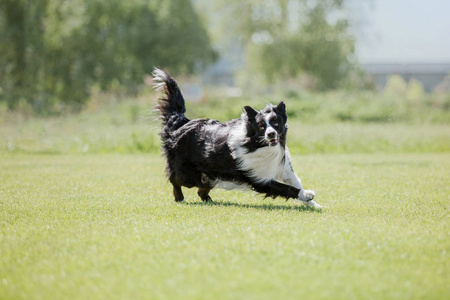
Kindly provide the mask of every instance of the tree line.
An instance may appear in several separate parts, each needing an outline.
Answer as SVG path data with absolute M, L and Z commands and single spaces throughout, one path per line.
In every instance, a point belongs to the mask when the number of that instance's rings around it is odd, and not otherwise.
M 90 92 L 93 88 L 106 90 L 119 86 L 129 92 L 136 92 L 145 74 L 149 74 L 156 65 L 175 73 L 193 74 L 201 72 L 204 68 L 217 60 L 220 52 L 212 41 L 231 35 L 237 37 L 245 50 L 247 68 L 252 68 L 265 75 L 267 79 L 291 77 L 303 72 L 311 75 L 317 80 L 319 89 L 337 88 L 351 66 L 351 55 L 354 51 L 354 41 L 349 31 L 349 24 L 345 18 L 329 18 L 344 9 L 343 0 L 254 0 L 250 1 L 230 0 L 154 0 L 150 1 L 144 0 L 1 0 L 0 5 L 0 101 L 5 101 L 10 109 L 14 109 L 21 101 L 30 104 L 36 112 L 57 111 L 62 104 L 78 109 L 88 101 Z M 194 4 L 198 7 L 210 6 L 204 19 L 196 10 Z M 225 25 L 214 32 L 211 25 L 218 20 Z
M 208 34 L 189 0 L 158 0 L 154 1 L 134 0 L 125 1 L 115 0 L 40 0 L 36 1 L 22 0 L 2 0 L 0 8 L 0 72 L 1 100 L 6 101 L 11 109 L 22 99 L 31 104 L 37 112 L 55 109 L 59 104 L 69 104 L 74 107 L 80 107 L 87 101 L 92 85 L 104 90 L 114 85 L 120 85 L 132 92 L 142 81 L 143 75 L 151 72 L 154 66 L 163 66 L 177 72 L 194 73 L 215 60 L 217 56 L 211 45 Z

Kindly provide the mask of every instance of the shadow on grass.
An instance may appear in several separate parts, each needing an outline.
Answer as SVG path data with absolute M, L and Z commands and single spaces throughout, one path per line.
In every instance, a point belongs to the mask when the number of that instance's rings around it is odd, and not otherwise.
M 323 211 L 320 209 L 315 208 L 302 205 L 297 205 L 293 206 L 287 205 L 286 206 L 282 205 L 276 205 L 268 203 L 260 204 L 262 205 L 243 203 L 231 202 L 227 202 L 219 200 L 220 201 L 214 200 L 216 201 L 200 202 L 186 202 L 185 205 L 198 206 L 214 206 L 231 207 L 235 207 L 248 209 L 265 210 L 269 211 L 276 210 L 286 210 L 301 211 L 305 211 L 321 213 Z

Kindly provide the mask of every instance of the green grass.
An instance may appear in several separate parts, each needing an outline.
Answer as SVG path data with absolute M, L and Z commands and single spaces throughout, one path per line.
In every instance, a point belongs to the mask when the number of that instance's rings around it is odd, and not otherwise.
M 334 154 L 293 156 L 294 166 L 305 186 L 316 191 L 317 202 L 327 207 L 321 211 L 307 209 L 291 201 L 264 199 L 252 193 L 213 191 L 214 204 L 202 204 L 193 189 L 185 192 L 187 204 L 177 204 L 172 201 L 171 189 L 163 174 L 164 162 L 158 154 L 92 154 L 42 155 L 0 153 L 0 299 L 445 299 L 450 298 L 449 180 L 450 160 L 448 153 L 415 154 Z

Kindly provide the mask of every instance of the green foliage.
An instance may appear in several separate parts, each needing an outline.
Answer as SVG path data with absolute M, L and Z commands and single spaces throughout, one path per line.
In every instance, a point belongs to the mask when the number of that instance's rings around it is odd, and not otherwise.
M 328 208 L 321 211 L 307 209 L 292 201 L 264 199 L 250 192 L 212 190 L 213 204 L 202 204 L 194 189 L 185 190 L 187 204 L 173 203 L 170 185 L 164 176 L 164 160 L 158 155 L 36 155 L 8 154 L 0 158 L 0 299 L 11 299 L 287 299 L 448 299 L 450 295 L 448 284 L 449 219 L 448 182 L 449 154 L 329 155 L 313 155 L 293 156 L 293 167 L 300 175 L 305 186 L 316 191 L 317 201 Z
M 200 70 L 216 58 L 216 53 L 211 47 L 207 33 L 193 8 L 190 0 L 153 1 L 149 3 L 143 0 L 121 1 L 84 0 L 70 1 L 55 0 L 37 1 L 4 0 L 0 6 L 0 32 L 2 40 L 0 44 L 0 100 L 7 101 L 9 107 L 14 109 L 22 99 L 31 104 L 34 110 L 41 113 L 59 111 L 61 104 L 67 104 L 79 110 L 87 101 L 93 86 L 103 90 L 125 86 L 127 92 L 135 92 L 142 83 L 144 75 L 150 73 L 154 66 L 164 67 L 173 72 L 193 73 Z
M 341 14 L 345 9 L 342 1 L 319 0 L 315 1 L 295 0 L 261 0 L 257 1 L 249 1 L 244 4 L 240 1 L 227 1 L 227 6 L 232 5 L 230 12 L 235 20 L 233 24 L 235 31 L 245 43 L 247 51 L 247 58 L 251 77 L 256 73 L 263 72 L 267 81 L 282 80 L 306 74 L 314 77 L 317 82 L 315 88 L 321 90 L 334 89 L 339 87 L 348 74 L 349 70 L 353 68 L 354 46 L 354 38 L 350 32 L 348 20 L 342 17 L 336 20 L 332 18 Z

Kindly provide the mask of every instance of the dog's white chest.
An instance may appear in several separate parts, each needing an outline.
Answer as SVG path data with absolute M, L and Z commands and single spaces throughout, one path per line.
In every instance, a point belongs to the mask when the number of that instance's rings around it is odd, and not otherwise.
M 242 170 L 250 172 L 250 173 L 257 181 L 262 182 L 272 180 L 278 177 L 282 174 L 284 167 L 284 163 L 283 159 L 284 155 L 284 150 L 279 144 L 272 147 L 269 146 L 261 148 L 253 152 L 244 153 L 243 148 L 239 149 L 241 153 L 236 153 L 238 158 L 239 163 L 238 167 Z

